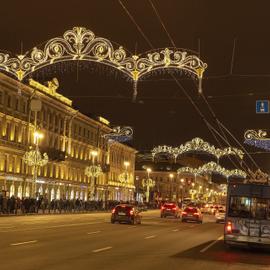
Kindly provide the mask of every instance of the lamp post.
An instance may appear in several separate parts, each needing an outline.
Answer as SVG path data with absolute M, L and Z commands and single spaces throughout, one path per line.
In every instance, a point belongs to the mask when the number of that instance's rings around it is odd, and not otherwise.
M 30 195 L 34 196 L 36 192 L 36 188 L 37 172 L 39 167 L 45 166 L 48 162 L 48 157 L 47 153 L 43 153 L 43 155 L 40 153 L 39 148 L 39 144 L 40 140 L 45 136 L 43 134 L 36 130 L 36 128 L 35 127 L 34 138 L 34 146 L 35 144 L 34 150 L 26 151 L 23 157 L 23 161 L 29 166 L 33 166 L 33 173 L 32 190 L 32 194 Z
M 127 188 L 128 188 L 127 184 L 129 183 L 130 177 L 129 173 L 128 172 L 128 168 L 130 164 L 130 162 L 126 161 L 124 161 L 124 165 L 125 169 L 124 173 L 122 173 L 119 175 L 119 179 L 120 183 L 124 186 L 124 192 L 126 187 Z
M 93 200 L 95 199 L 96 191 L 96 178 L 100 176 L 103 173 L 102 170 L 101 166 L 98 164 L 96 164 L 96 157 L 98 156 L 98 152 L 96 151 L 92 151 L 90 152 L 91 156 L 91 165 L 86 167 L 85 170 L 85 175 L 91 178 L 90 181 L 90 188 L 91 200 Z
M 152 172 L 151 168 L 147 168 L 146 170 L 147 174 L 147 179 L 143 179 L 142 182 L 142 186 L 145 187 L 146 187 L 146 200 L 147 204 L 149 202 L 150 188 L 154 187 L 155 185 L 155 181 L 153 181 L 150 177 L 150 173 Z
M 172 195 L 172 183 L 174 176 L 171 172 L 169 175 L 170 181 L 170 199 L 171 201 L 173 196 Z
M 184 194 L 184 184 L 185 180 L 182 178 L 180 179 L 181 185 L 181 204 L 183 204 Z

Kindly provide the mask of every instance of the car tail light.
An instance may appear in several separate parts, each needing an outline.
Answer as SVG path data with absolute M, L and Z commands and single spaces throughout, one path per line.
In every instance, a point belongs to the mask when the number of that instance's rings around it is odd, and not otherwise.
M 166 208 L 163 206 L 160 208 L 163 210 Z
M 199 216 L 199 213 L 195 213 L 192 215 L 196 216 Z
M 115 212 L 115 207 L 112 211 L 112 214 L 116 213 Z
M 229 221 L 228 220 L 226 227 L 226 232 L 228 233 L 232 233 L 232 223 Z
M 131 214 L 129 215 L 134 215 L 134 211 L 132 210 L 131 209 L 129 213 Z
M 186 215 L 188 213 L 184 211 L 183 210 L 182 215 Z
M 178 209 L 175 207 L 171 209 L 176 210 Z

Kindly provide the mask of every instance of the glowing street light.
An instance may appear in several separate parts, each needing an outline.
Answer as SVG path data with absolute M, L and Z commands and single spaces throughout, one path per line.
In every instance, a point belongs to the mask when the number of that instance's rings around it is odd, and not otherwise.
M 35 148 L 36 149 L 25 152 L 25 153 L 23 157 L 23 161 L 29 166 L 33 166 L 33 176 L 32 195 L 34 195 L 36 191 L 36 187 L 37 173 L 39 167 L 41 167 L 45 166 L 48 162 L 49 159 L 47 153 L 43 153 L 43 156 L 39 150 L 39 142 L 44 136 L 42 133 L 36 130 L 33 135 L 34 135 L 34 140 Z
M 145 192 L 146 198 L 146 202 L 149 202 L 150 188 L 154 187 L 155 185 L 155 181 L 150 178 L 150 174 L 152 171 L 152 169 L 151 168 L 147 168 L 146 170 L 147 174 L 147 179 L 143 179 L 142 182 L 142 186 L 145 187 L 146 187 L 146 194 Z
M 103 173 L 102 170 L 101 166 L 98 164 L 96 165 L 95 163 L 97 155 L 98 157 L 98 152 L 94 150 L 90 152 L 91 156 L 92 163 L 91 165 L 86 167 L 85 170 L 85 175 L 89 177 L 90 177 L 90 185 L 91 199 L 93 199 L 95 198 L 96 190 L 96 178 L 100 176 Z

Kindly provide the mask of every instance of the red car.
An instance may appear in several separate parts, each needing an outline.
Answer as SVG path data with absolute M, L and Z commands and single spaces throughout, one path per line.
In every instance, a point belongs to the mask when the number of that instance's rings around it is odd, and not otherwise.
M 165 203 L 161 208 L 161 218 L 166 218 L 168 216 L 172 216 L 176 218 L 180 218 L 180 210 L 176 203 Z
M 199 208 L 195 207 L 186 207 L 182 213 L 182 222 L 193 221 L 200 223 L 204 222 L 203 221 L 203 216 Z

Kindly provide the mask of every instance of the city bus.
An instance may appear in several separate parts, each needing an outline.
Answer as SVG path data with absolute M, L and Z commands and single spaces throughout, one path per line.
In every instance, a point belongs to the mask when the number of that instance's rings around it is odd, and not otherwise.
M 232 183 L 228 185 L 227 200 L 227 206 L 224 231 L 224 241 L 226 245 L 270 245 L 270 186 L 266 184 L 250 183 L 246 184 L 242 183 L 234 184 Z

